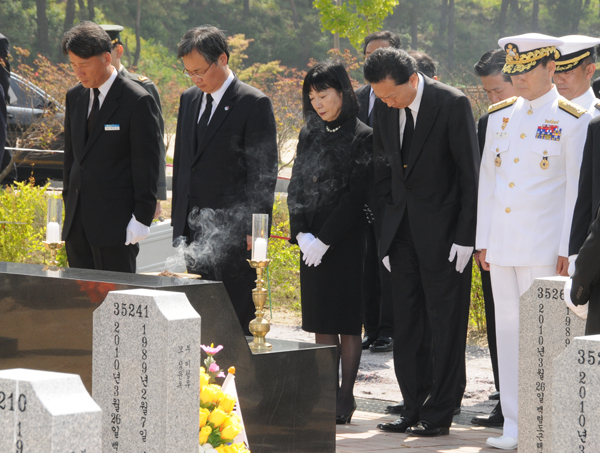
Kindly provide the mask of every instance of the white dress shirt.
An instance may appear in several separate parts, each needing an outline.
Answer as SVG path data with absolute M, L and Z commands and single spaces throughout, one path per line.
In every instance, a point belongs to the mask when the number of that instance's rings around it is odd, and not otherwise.
M 234 78 L 233 72 L 229 69 L 229 74 L 227 78 L 218 90 L 211 94 L 213 100 L 212 105 L 211 114 L 209 118 L 209 123 L 221 100 L 225 92 L 232 82 Z M 201 105 L 197 121 L 198 123 L 206 107 L 207 101 L 207 97 L 205 94 L 202 99 Z
M 102 106 L 103 102 L 107 95 L 112 85 L 118 74 L 118 71 L 111 65 L 112 72 L 109 78 L 98 88 L 100 93 L 98 97 L 99 101 L 99 110 Z M 88 107 L 88 118 L 92 108 L 93 102 L 93 89 L 89 89 L 90 101 Z
M 591 86 L 584 94 L 570 101 L 584 108 L 595 117 L 600 114 L 600 110 L 597 106 L 600 102 L 600 101 L 595 95 Z

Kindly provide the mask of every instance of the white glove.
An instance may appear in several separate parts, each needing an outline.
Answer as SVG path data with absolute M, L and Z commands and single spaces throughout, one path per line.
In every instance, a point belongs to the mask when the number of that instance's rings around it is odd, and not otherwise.
M 572 302 L 570 297 L 572 285 L 572 278 L 569 278 L 566 282 L 564 288 L 564 299 L 567 307 L 574 313 L 582 319 L 586 320 L 587 318 L 589 303 L 583 305 L 575 306 Z
M 149 235 L 150 229 L 149 227 L 141 223 L 136 220 L 135 215 L 132 214 L 132 218 L 129 223 L 126 230 L 126 240 L 125 245 L 135 244 L 141 241 Z
M 390 255 L 386 256 L 382 259 L 382 262 L 385 267 L 388 271 L 389 272 L 391 272 L 391 267 L 389 259 L 389 256 Z
M 296 237 L 296 239 L 300 248 L 303 254 L 304 253 L 305 254 L 311 242 L 315 239 L 312 233 L 299 233 Z
M 307 248 L 306 252 L 304 255 L 304 261 L 307 266 L 315 266 L 315 267 L 319 265 L 323 256 L 326 252 L 328 250 L 329 246 L 325 244 L 316 237 L 310 244 Z
M 456 256 L 456 272 L 462 273 L 473 253 L 474 247 L 470 246 L 461 246 L 454 243 L 451 248 L 448 260 L 452 262 Z
M 571 278 L 572 277 L 575 271 L 575 262 L 577 258 L 578 254 L 575 254 L 568 257 L 569 264 L 568 269 L 568 274 Z

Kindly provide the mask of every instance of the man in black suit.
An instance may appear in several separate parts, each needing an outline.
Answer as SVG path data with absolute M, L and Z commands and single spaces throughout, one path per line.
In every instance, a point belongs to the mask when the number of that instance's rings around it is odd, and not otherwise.
M 9 41 L 4 35 L 0 33 L 0 86 L 2 86 L 4 93 L 5 103 L 9 103 L 10 74 L 11 70 L 9 55 L 10 51 L 9 47 Z
M 151 95 L 157 104 L 160 113 L 159 122 L 161 134 L 163 137 L 160 144 L 161 147 L 159 171 L 159 178 L 157 184 L 157 203 L 154 218 L 158 218 L 162 211 L 160 200 L 167 200 L 166 167 L 166 148 L 164 143 L 164 123 L 160 95 L 156 86 L 150 79 L 144 76 L 130 72 L 122 65 L 121 60 L 124 50 L 121 40 L 120 32 L 125 28 L 119 25 L 101 24 L 100 26 L 106 31 L 111 39 L 112 50 L 111 53 L 111 63 L 122 77 L 129 79 L 143 88 Z
M 156 187 L 160 147 L 159 113 L 155 102 L 147 92 L 137 85 L 121 77 L 111 63 L 111 42 L 107 33 L 97 24 L 85 21 L 65 33 L 62 42 L 63 51 L 69 58 L 72 68 L 80 83 L 68 91 L 66 97 L 63 196 L 66 208 L 63 232 L 69 265 L 73 267 L 135 273 L 139 243 L 147 235 L 156 207 Z
M 485 53 L 474 66 L 475 73 L 480 79 L 483 88 L 491 104 L 495 104 L 517 95 L 510 76 L 501 73 L 506 61 L 506 53 L 501 49 L 496 49 Z M 474 259 L 480 270 L 484 300 L 487 330 L 487 336 L 496 392 L 490 396 L 490 399 L 499 399 L 499 383 L 494 301 L 491 284 L 490 272 L 482 268 L 479 260 L 480 251 L 474 253 Z M 471 422 L 476 425 L 502 427 L 504 419 L 499 401 L 489 416 L 474 416 Z M 479 149 L 481 155 L 484 148 L 489 114 L 485 112 L 478 121 L 477 130 Z
M 4 89 L 0 85 L 0 162 L 2 162 L 3 157 L 5 153 L 5 146 L 7 134 L 7 110 L 4 95 Z M 2 171 L 0 169 L 0 174 Z
M 363 309 L 365 334 L 362 341 L 362 350 L 368 349 L 373 352 L 387 352 L 393 350 L 393 337 L 391 283 L 389 273 L 378 258 L 376 233 L 378 220 L 373 218 L 366 232 L 366 250 L 364 272 L 364 302 Z M 399 49 L 401 44 L 400 37 L 389 31 L 381 31 L 369 35 L 364 39 L 363 52 L 365 59 L 377 48 L 391 47 Z M 373 128 L 372 111 L 376 97 L 368 83 L 355 91 L 360 107 L 357 117 L 364 123 Z M 369 208 L 372 212 L 375 205 L 372 194 Z
M 252 214 L 272 214 L 278 160 L 275 119 L 271 102 L 262 92 L 240 81 L 228 68 L 229 51 L 226 38 L 220 29 L 208 25 L 190 29 L 183 37 L 178 46 L 178 57 L 183 59 L 184 72 L 196 84 L 181 95 L 174 157 L 172 222 L 174 239 L 184 236 L 190 245 L 186 259 L 188 272 L 199 273 L 205 279 L 222 281 L 228 293 L 244 332 L 249 335 L 248 323 L 255 317 L 252 295 L 256 274 L 246 261 L 250 256 L 252 230 L 251 226 Z
M 478 165 L 479 157 L 474 120 L 469 100 L 460 91 L 430 79 L 417 72 L 416 61 L 401 49 L 377 49 L 365 62 L 364 73 L 378 98 L 375 107 L 374 152 L 376 194 L 382 221 L 379 255 L 391 265 L 394 312 L 394 367 L 406 405 L 399 421 L 377 425 L 384 430 L 422 436 L 448 435 L 457 400 L 465 386 L 465 350 L 471 283 L 470 263 L 475 239 Z

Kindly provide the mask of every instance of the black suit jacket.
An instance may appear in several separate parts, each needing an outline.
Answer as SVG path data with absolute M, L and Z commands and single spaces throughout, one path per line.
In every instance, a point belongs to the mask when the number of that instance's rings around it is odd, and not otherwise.
M 172 222 L 174 239 L 184 234 L 188 214 L 194 207 L 234 211 L 239 215 L 235 226 L 240 236 L 251 235 L 251 219 L 253 213 L 272 214 L 274 193 L 277 176 L 277 150 L 276 127 L 271 101 L 263 93 L 235 78 L 225 92 L 211 119 L 197 150 L 196 145 L 197 124 L 203 92 L 195 86 L 185 91 L 180 100 L 174 156 Z
M 0 84 L 4 91 L 5 102 L 8 103 L 9 101 L 10 76 L 11 67 L 10 66 L 10 62 L 8 58 L 9 54 L 9 42 L 7 38 L 0 33 Z
M 477 136 L 479 148 L 480 156 L 482 155 L 484 149 L 486 134 L 486 132 L 489 116 L 487 112 L 482 115 L 478 121 L 477 128 Z
M 576 305 L 583 305 L 589 301 L 587 322 L 585 335 L 591 335 L 600 334 L 600 287 L 598 283 L 600 280 L 600 220 L 596 214 L 596 220 L 592 223 L 590 233 L 580 250 L 576 262 L 576 268 L 573 278 L 571 293 L 571 300 Z
M 78 203 L 87 238 L 91 245 L 104 247 L 125 245 L 126 229 L 133 213 L 139 222 L 150 226 L 155 211 L 161 134 L 159 127 L 159 113 L 155 101 L 145 90 L 134 83 L 117 75 L 102 105 L 90 134 L 86 142 L 87 115 L 90 98 L 89 90 L 79 84 L 68 91 L 66 98 L 63 196 L 66 207 L 63 240 L 67 239 Z
M 370 84 L 367 84 L 358 88 L 355 92 L 359 105 L 359 111 L 356 117 L 365 124 L 368 125 L 369 107 L 370 94 L 371 88 Z
M 474 121 L 469 99 L 460 91 L 423 76 L 425 82 L 407 167 L 403 168 L 400 156 L 399 109 L 387 107 L 380 99 L 376 101 L 375 110 L 374 139 L 375 187 L 382 216 L 380 247 L 380 258 L 386 256 L 403 217 L 407 212 L 412 235 L 419 260 L 427 269 L 436 270 L 447 260 L 452 243 L 464 246 L 473 246 L 475 238 L 478 170 L 479 154 Z
M 582 246 L 589 232 L 597 210 L 600 205 L 600 161 L 600 117 L 596 117 L 589 123 L 580 172 L 578 195 L 574 210 L 571 228 L 569 246 L 569 255 L 577 254 Z
M 1 85 L 0 88 L 0 162 L 3 162 L 3 159 L 5 151 L 5 146 L 7 134 L 7 109 L 5 101 L 4 91 Z M 0 165 L 0 174 L 3 169 Z
M 597 79 L 593 81 L 592 86 L 593 91 L 596 97 L 599 98 L 600 98 L 600 78 L 597 78 Z

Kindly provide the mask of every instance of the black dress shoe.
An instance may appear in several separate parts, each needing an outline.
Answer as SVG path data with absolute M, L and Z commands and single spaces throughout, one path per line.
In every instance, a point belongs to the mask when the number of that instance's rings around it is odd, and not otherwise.
M 488 398 L 490 400 L 499 400 L 500 396 L 500 393 L 498 391 L 494 391 L 496 392 L 491 393 Z
M 362 349 L 365 350 L 369 349 L 369 348 L 376 340 L 377 339 L 371 336 L 365 335 L 363 339 L 362 340 Z
M 400 433 L 404 433 L 414 424 L 407 419 L 402 417 L 397 420 L 393 422 L 387 423 L 381 423 L 377 425 L 377 429 L 378 428 L 384 431 Z
M 503 427 L 504 422 L 504 418 L 502 413 L 500 401 L 489 415 L 490 416 L 476 416 L 472 418 L 471 423 L 475 425 L 483 426 L 488 427 Z
M 385 410 L 386 413 L 391 414 L 401 414 L 402 412 L 405 408 L 404 402 L 402 402 L 396 405 L 388 405 Z
M 407 434 L 415 436 L 428 437 L 434 437 L 442 435 L 449 435 L 449 427 L 440 427 L 433 424 L 425 420 L 421 420 L 414 426 L 406 430 Z
M 388 352 L 393 351 L 393 339 L 389 337 L 380 336 L 368 349 L 372 352 Z

